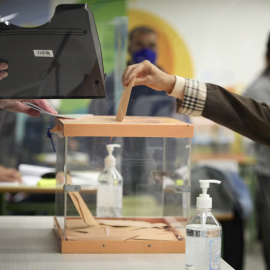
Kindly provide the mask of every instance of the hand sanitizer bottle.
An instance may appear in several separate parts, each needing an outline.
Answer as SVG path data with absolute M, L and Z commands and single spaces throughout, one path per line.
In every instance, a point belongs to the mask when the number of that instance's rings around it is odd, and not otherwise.
M 108 154 L 105 160 L 105 167 L 98 177 L 97 196 L 97 209 L 96 217 L 122 217 L 122 208 L 123 186 L 123 181 L 122 177 L 116 168 L 116 159 L 112 154 L 115 147 L 120 147 L 120 144 L 109 144 L 105 147 L 107 147 Z
M 220 270 L 221 264 L 221 241 L 222 229 L 220 224 L 212 214 L 211 212 L 212 204 L 212 199 L 207 193 L 210 183 L 216 183 L 220 185 L 221 181 L 215 180 L 199 180 L 202 190 L 202 194 L 198 197 L 196 203 L 197 211 L 194 217 L 189 220 L 186 227 L 186 263 L 185 270 Z

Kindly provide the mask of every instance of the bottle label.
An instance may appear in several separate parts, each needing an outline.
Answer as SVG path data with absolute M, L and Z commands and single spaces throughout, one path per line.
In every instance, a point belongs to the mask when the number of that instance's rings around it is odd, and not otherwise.
M 210 262 L 209 269 L 212 270 L 220 270 L 221 264 L 221 238 L 218 238 L 210 240 L 210 256 L 209 260 Z

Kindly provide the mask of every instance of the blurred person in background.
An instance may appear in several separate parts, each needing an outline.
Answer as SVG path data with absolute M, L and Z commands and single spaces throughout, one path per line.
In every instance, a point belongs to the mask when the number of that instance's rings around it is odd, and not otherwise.
M 255 153 L 256 161 L 255 169 L 258 182 L 257 186 L 255 203 L 259 237 L 262 242 L 264 257 L 268 270 L 270 269 L 270 147 L 257 143 L 253 147 Z M 248 87 L 244 93 L 244 96 L 251 98 L 259 102 L 264 102 L 270 104 L 270 34 L 269 34 L 266 51 L 266 66 L 264 70 L 256 80 Z M 268 134 L 270 131 L 268 128 Z
M 124 160 L 133 160 L 128 164 L 122 164 L 122 173 L 124 180 L 124 193 L 135 192 L 138 184 L 146 182 L 149 176 L 143 175 L 145 170 L 145 158 L 152 160 L 154 157 L 157 162 L 157 166 L 162 166 L 162 154 L 163 144 L 160 139 L 150 140 L 149 141 L 144 138 L 129 138 L 125 137 L 123 141 L 122 149 L 124 149 L 122 155 Z M 175 111 L 175 98 L 167 96 L 165 92 L 157 92 L 147 86 L 140 85 L 133 88 L 130 97 L 126 115 L 131 116 L 163 116 L 168 117 L 173 115 Z M 158 35 L 153 29 L 145 26 L 133 28 L 129 33 L 128 40 L 128 52 L 130 60 L 126 63 L 129 65 L 141 62 L 147 60 L 156 65 L 157 61 Z M 106 98 L 92 100 L 89 106 L 89 113 L 96 115 L 115 115 L 117 110 L 115 106 L 114 71 L 106 77 Z M 104 167 L 104 158 L 107 154 L 106 148 L 103 146 L 107 143 L 113 143 L 105 138 L 95 138 L 95 143 L 91 143 L 90 150 L 90 158 L 92 163 L 95 163 L 95 166 Z M 151 155 L 149 150 L 146 154 L 145 150 L 151 148 Z M 172 140 L 171 146 L 174 147 L 174 141 Z M 156 68 L 162 69 L 160 66 Z M 175 153 L 172 149 L 171 153 Z
M 142 85 L 133 88 L 131 93 L 126 115 L 133 115 L 156 116 L 160 115 L 165 116 L 170 116 L 174 113 L 175 107 L 175 99 L 167 96 L 164 92 L 159 92 L 155 91 L 149 87 Z M 158 37 L 157 33 L 149 27 L 141 26 L 143 27 L 137 27 L 130 31 L 128 39 L 128 52 L 130 59 L 127 63 L 127 65 L 135 64 L 147 60 L 156 65 L 158 54 L 157 56 Z M 106 99 L 95 99 L 90 103 L 89 112 L 96 115 L 114 115 L 116 112 L 114 94 L 114 76 L 113 72 L 106 77 Z M 138 104 L 146 99 L 152 102 L 148 102 L 148 108 L 151 104 L 151 111 L 147 111 L 147 115 L 143 114 L 145 108 L 138 108 Z
M 48 101 L 43 99 L 23 99 L 19 100 L 11 99 L 0 99 L 0 144 L 1 148 L 0 161 L 1 164 L 0 169 L 0 182 L 22 182 L 22 179 L 19 173 L 14 167 L 17 166 L 16 162 L 13 157 L 17 155 L 16 149 L 15 138 L 15 131 L 14 126 L 16 122 L 16 118 L 14 112 L 20 112 L 35 117 L 40 116 L 39 112 L 30 108 L 21 102 L 26 101 L 36 104 L 45 110 L 55 114 L 57 113 L 50 105 Z M 6 78 L 8 74 L 7 70 L 9 66 L 5 63 L 0 63 L 0 80 Z

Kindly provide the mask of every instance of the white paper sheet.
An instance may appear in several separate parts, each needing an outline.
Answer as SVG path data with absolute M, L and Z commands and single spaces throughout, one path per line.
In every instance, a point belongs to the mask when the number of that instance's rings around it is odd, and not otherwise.
M 43 174 L 51 172 L 55 172 L 55 168 L 46 167 L 42 166 L 31 165 L 27 164 L 20 164 L 18 168 L 18 169 L 22 176 L 26 175 L 29 176 L 39 176 L 39 177 Z

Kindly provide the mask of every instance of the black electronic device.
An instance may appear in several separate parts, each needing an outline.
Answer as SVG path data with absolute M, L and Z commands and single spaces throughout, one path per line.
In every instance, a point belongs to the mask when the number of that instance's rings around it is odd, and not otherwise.
M 0 62 L 4 62 L 8 63 L 8 77 L 0 81 L 0 99 L 7 99 L 44 98 L 55 99 L 88 98 L 101 98 L 105 97 L 105 77 L 101 49 L 99 39 L 93 14 L 86 4 L 65 4 L 56 6 L 54 15 L 48 23 L 37 27 L 21 27 L 10 24 L 7 22 L 0 22 Z

